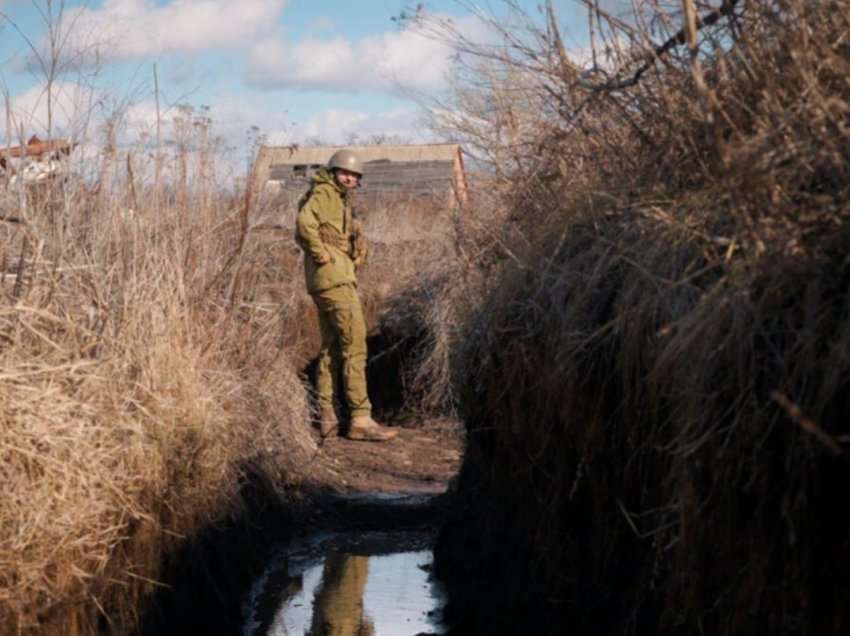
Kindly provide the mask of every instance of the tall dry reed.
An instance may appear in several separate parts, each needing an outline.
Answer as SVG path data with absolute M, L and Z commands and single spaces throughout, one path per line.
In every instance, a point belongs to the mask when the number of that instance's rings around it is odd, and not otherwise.
M 309 432 L 306 393 L 291 360 L 301 317 L 256 303 L 256 280 L 278 281 L 283 288 L 295 274 L 247 231 L 256 209 L 252 191 L 232 193 L 221 187 L 212 148 L 200 144 L 169 159 L 173 164 L 157 188 L 139 156 L 106 146 L 95 184 L 69 178 L 6 192 L 0 278 L 0 560 L 0 632 L 40 634 L 128 633 L 136 625 L 147 598 L 156 587 L 164 559 L 201 529 L 239 510 L 244 475 L 258 471 L 282 488 L 299 480 L 316 448 Z

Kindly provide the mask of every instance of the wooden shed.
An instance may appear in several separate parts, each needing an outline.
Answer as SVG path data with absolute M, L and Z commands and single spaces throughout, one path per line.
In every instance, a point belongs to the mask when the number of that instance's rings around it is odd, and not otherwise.
M 362 146 L 276 147 L 264 146 L 259 149 L 255 168 L 258 179 L 267 186 L 292 197 L 298 197 L 309 188 L 310 178 L 315 171 L 326 165 L 333 153 L 343 148 L 356 152 L 364 162 L 363 182 L 357 196 L 373 205 L 413 198 L 445 199 L 447 206 L 466 202 L 467 186 L 461 147 L 456 144 L 421 144 L 417 145 L 384 145 Z

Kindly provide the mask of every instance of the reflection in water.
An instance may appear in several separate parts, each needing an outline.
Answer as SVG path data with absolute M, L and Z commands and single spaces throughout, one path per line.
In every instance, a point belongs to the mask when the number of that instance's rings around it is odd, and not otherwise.
M 439 619 L 443 598 L 440 586 L 428 578 L 433 556 L 429 546 L 430 537 L 401 533 L 376 535 L 336 535 L 298 550 L 283 553 L 257 583 L 249 601 L 247 622 L 244 629 L 245 636 L 413 636 L 424 633 L 433 634 L 443 633 Z
M 325 559 L 323 570 L 323 581 L 316 594 L 313 606 L 313 617 L 311 631 L 312 636 L 374 636 L 374 625 L 364 615 L 364 593 L 368 573 L 369 557 L 335 553 L 328 555 Z

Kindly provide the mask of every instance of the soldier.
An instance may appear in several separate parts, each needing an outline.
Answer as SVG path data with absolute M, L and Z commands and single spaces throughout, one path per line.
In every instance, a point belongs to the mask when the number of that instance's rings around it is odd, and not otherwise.
M 379 425 L 371 418 L 371 405 L 368 395 L 365 369 L 367 356 L 365 323 L 357 290 L 356 270 L 365 257 L 365 244 L 352 218 L 349 193 L 358 187 L 362 173 L 362 161 L 351 150 L 338 150 L 331 158 L 326 168 L 320 168 L 313 177 L 311 189 L 302 200 L 296 221 L 296 242 L 304 251 L 304 265 L 307 289 L 317 306 L 322 340 L 317 369 L 317 399 L 320 415 L 320 430 L 323 437 L 337 435 L 339 423 L 333 407 L 333 401 L 337 380 L 342 376 L 344 393 L 351 419 L 347 435 L 351 440 L 385 441 L 395 438 L 396 432 Z

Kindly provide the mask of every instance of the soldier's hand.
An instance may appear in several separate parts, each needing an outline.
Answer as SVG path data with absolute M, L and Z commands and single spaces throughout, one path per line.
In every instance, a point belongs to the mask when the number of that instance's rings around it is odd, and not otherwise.
M 315 256 L 314 261 L 316 265 L 321 266 L 332 262 L 332 257 L 327 251 L 323 251 L 319 256 Z

